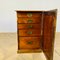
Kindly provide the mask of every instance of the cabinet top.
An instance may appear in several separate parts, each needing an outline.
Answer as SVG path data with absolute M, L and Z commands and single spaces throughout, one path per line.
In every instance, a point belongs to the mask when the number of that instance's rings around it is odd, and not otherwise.
M 42 12 L 57 12 L 57 9 L 52 9 L 54 10 L 14 10 L 17 12 L 23 13 L 22 12 L 24 13 L 25 11 L 26 13 L 31 12 L 39 12 L 37 13 Z

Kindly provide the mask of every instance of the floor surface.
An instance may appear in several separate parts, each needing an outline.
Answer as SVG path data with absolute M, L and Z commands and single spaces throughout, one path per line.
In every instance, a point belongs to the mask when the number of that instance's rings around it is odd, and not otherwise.
M 17 34 L 15 33 L 0 33 L 0 60 L 46 60 L 46 59 L 43 53 L 29 53 L 17 54 Z M 54 60 L 60 60 L 60 33 L 56 33 L 55 42 L 54 47 L 55 45 L 54 50 Z

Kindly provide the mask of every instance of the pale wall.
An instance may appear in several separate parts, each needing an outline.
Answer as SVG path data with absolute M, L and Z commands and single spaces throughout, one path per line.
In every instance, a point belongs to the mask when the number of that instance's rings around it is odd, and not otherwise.
M 57 20 L 57 26 L 56 31 L 59 32 L 60 32 L 60 0 L 0 0 L 0 32 L 15 32 L 17 31 L 16 27 L 17 28 L 16 24 L 17 26 L 16 21 L 16 14 L 15 10 L 48 10 L 57 8 L 58 9 Z

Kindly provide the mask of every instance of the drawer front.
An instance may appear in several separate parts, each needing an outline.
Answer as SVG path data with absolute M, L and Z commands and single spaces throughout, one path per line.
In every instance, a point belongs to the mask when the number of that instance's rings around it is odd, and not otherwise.
M 39 17 L 43 15 L 40 13 L 18 13 L 17 16 L 20 17 Z
M 18 29 L 40 29 L 41 28 L 41 24 L 18 24 Z
M 18 45 L 20 46 L 17 48 L 24 49 L 37 49 L 41 48 L 41 38 L 39 37 L 20 37 L 19 40 Z
M 36 30 L 37 29 L 33 30 L 35 29 L 30 29 L 26 30 L 19 30 L 19 36 L 41 36 L 41 30 L 40 29 Z
M 41 19 L 42 20 L 40 17 L 36 18 L 37 17 L 33 18 L 35 17 L 30 18 L 20 17 L 22 18 L 18 18 L 17 22 L 20 23 L 41 23 Z

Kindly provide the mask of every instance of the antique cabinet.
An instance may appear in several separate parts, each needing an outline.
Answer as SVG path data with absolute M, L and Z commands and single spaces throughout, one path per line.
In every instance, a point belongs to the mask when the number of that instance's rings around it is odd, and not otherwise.
M 57 9 L 53 9 L 55 10 L 45 11 L 18 11 L 17 9 L 16 13 L 17 11 L 17 34 L 18 40 L 17 38 L 18 42 L 18 53 L 27 53 L 28 52 L 29 53 L 34 52 L 36 52 L 34 53 L 43 51 L 47 58 L 47 60 L 53 60 L 53 55 L 54 41 L 55 35 L 56 23 Z

